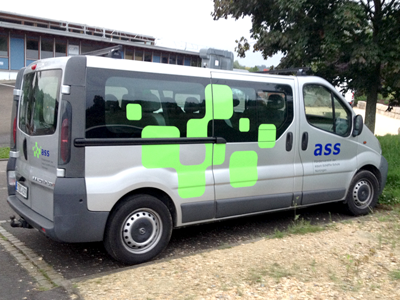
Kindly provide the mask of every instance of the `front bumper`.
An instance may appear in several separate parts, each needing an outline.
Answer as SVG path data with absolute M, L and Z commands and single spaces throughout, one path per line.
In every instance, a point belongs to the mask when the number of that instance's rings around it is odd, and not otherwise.
M 386 184 L 387 177 L 388 171 L 388 163 L 386 159 L 382 156 L 381 159 L 381 161 L 379 169 L 381 177 L 380 180 L 380 192 L 381 194 Z

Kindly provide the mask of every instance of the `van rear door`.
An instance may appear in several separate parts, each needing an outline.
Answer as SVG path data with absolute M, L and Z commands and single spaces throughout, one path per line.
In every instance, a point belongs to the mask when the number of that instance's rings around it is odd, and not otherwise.
M 53 220 L 53 194 L 54 186 L 57 175 L 58 153 L 57 149 L 59 137 L 57 130 L 58 116 L 60 93 L 60 87 L 62 72 L 60 69 L 43 70 L 33 67 L 26 70 L 23 81 L 22 91 L 19 109 L 18 124 L 17 145 L 19 152 L 19 156 L 16 167 L 16 177 L 17 181 L 16 190 L 17 197 L 25 204 L 30 207 L 35 211 L 48 219 Z

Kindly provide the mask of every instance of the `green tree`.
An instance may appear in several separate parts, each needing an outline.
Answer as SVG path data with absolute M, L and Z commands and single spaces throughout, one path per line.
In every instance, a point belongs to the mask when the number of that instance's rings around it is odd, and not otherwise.
M 233 17 L 237 19 L 246 16 L 250 16 L 252 21 L 251 36 L 256 42 L 253 47 L 253 51 L 261 51 L 265 59 L 281 51 L 284 55 L 279 67 L 284 68 L 306 66 L 311 66 L 315 74 L 323 77 L 335 85 L 344 84 L 347 88 L 364 92 L 367 96 L 366 125 L 374 132 L 377 97 L 379 92 L 384 95 L 391 93 L 398 97 L 400 90 L 400 7 L 399 1 L 393 0 L 242 0 L 214 0 L 214 19 Z M 242 58 L 250 48 L 248 41 L 243 37 L 237 41 L 236 51 Z
M 235 60 L 233 66 L 233 68 L 238 69 L 245 69 L 245 66 L 240 65 L 239 61 L 237 60 Z
M 258 67 L 257 66 L 253 66 L 255 67 L 249 68 L 249 72 L 256 72 L 260 71 Z

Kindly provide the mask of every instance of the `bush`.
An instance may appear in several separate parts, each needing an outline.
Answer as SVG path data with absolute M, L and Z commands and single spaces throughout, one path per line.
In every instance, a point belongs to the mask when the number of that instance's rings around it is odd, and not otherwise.
M 366 95 L 362 95 L 360 96 L 356 96 L 355 99 L 357 102 L 360 101 L 366 101 L 367 99 Z

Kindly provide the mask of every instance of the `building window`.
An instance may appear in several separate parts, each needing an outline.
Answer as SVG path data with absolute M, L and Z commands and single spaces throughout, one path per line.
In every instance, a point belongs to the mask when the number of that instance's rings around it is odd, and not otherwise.
M 101 46 L 103 45 L 90 44 L 82 43 L 81 48 L 81 53 L 83 54 L 94 51 L 99 50 L 105 47 Z
M 135 60 L 142 61 L 143 61 L 143 51 L 141 50 L 135 50 Z
M 187 57 L 185 57 L 184 64 L 186 66 L 190 66 L 191 64 L 191 59 Z
M 161 58 L 160 53 L 156 52 L 154 53 L 153 54 L 153 62 L 158 63 L 162 62 L 161 61 Z
M 176 55 L 170 55 L 169 64 L 176 64 Z
M 162 61 L 161 62 L 163 63 L 168 64 L 168 59 L 169 55 L 164 53 L 162 55 Z
M 144 61 L 149 62 L 153 61 L 152 60 L 152 53 L 150 52 L 145 51 L 147 52 L 145 52 Z
M 177 64 L 179 65 L 183 65 L 183 57 L 179 55 L 177 57 Z
M 66 55 L 67 46 L 65 41 L 56 41 L 55 48 L 55 57 L 67 56 Z
M 53 40 L 42 39 L 41 42 L 41 57 L 42 59 L 46 58 L 50 58 L 54 56 L 53 53 Z
M 125 59 L 127 59 L 132 60 L 133 58 L 133 49 L 126 49 L 125 54 Z
M 197 58 L 192 58 L 191 62 L 191 66 L 197 67 L 198 65 Z
M 29 60 L 37 60 L 39 57 L 39 43 L 38 39 L 30 38 L 28 38 L 26 44 L 26 58 Z
M 68 56 L 72 56 L 79 55 L 80 53 L 80 47 L 77 43 L 76 45 L 69 43 L 68 46 Z
M 8 57 L 8 38 L 5 36 L 0 36 L 0 56 Z

